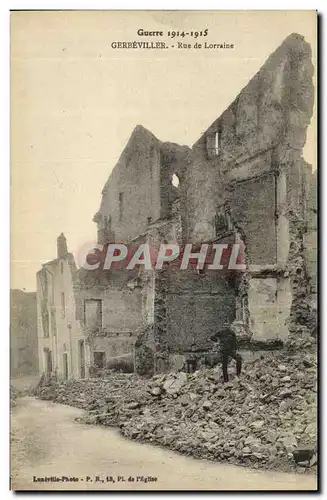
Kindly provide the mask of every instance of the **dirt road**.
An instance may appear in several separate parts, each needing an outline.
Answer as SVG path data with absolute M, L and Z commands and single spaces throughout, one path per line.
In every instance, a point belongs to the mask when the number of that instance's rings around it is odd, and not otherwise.
M 40 400 L 30 397 L 25 397 L 18 400 L 18 405 L 12 410 L 12 489 L 17 490 L 81 489 L 122 490 L 282 490 L 316 490 L 316 477 L 308 474 L 302 475 L 249 470 L 245 468 L 192 459 L 157 447 L 133 442 L 123 439 L 115 429 L 80 424 L 74 421 L 75 417 L 82 414 L 81 410 Z M 76 479 L 72 481 L 54 481 L 63 477 Z M 50 482 L 38 481 L 42 478 L 52 478 Z M 149 476 L 158 480 L 143 482 Z

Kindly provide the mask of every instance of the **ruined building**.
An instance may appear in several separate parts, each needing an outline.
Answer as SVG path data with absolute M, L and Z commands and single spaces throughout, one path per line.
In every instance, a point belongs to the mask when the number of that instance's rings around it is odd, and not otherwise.
M 78 270 L 62 236 L 58 239 L 58 256 L 38 273 L 38 290 L 40 370 L 52 369 L 55 355 L 56 370 L 60 375 L 84 377 L 92 365 L 104 366 L 112 358 L 135 352 L 136 367 L 141 373 L 146 359 L 149 371 L 164 371 L 180 365 L 191 344 L 207 349 L 211 334 L 221 325 L 241 322 L 257 341 L 284 340 L 314 333 L 316 305 L 316 176 L 303 158 L 302 152 L 313 109 L 314 91 L 312 82 L 313 70 L 310 47 L 300 35 L 292 34 L 282 43 L 230 105 L 191 148 L 161 141 L 140 125 L 136 127 L 103 189 L 100 207 L 94 218 L 97 225 L 98 242 L 149 243 L 155 249 L 162 243 L 225 243 L 242 242 L 245 246 L 246 272 L 227 275 L 211 272 L 177 271 L 174 265 L 165 266 L 162 270 L 106 271 L 100 268 L 94 271 Z

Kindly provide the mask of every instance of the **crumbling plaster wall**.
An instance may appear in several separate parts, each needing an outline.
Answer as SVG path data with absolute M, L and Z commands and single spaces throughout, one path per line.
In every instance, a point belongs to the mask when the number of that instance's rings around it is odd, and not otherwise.
M 94 351 L 105 351 L 107 361 L 111 358 L 132 352 L 138 330 L 142 324 L 142 303 L 141 289 L 135 285 L 135 281 L 131 279 L 129 281 L 123 280 L 121 284 L 117 279 L 110 281 L 104 286 L 93 284 L 89 286 L 82 280 L 75 289 L 75 294 L 77 302 L 77 306 L 76 315 L 82 326 L 84 331 L 87 343 L 90 349 L 90 361 L 92 364 L 93 354 Z M 102 326 L 94 330 L 89 328 L 85 325 L 84 318 L 84 311 L 85 301 L 90 299 L 97 300 L 101 300 L 102 318 Z

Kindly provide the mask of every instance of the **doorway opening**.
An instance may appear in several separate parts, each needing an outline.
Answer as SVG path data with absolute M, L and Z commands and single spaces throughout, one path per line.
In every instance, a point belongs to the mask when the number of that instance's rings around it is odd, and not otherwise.
M 67 380 L 68 380 L 68 357 L 67 353 L 64 353 L 63 356 L 63 369 L 64 379 Z
M 80 372 L 80 378 L 83 379 L 85 378 L 85 344 L 84 340 L 80 340 L 79 343 L 79 354 Z
M 47 374 L 51 374 L 52 372 L 52 353 L 47 347 L 45 350 L 44 348 L 45 362 L 45 370 Z

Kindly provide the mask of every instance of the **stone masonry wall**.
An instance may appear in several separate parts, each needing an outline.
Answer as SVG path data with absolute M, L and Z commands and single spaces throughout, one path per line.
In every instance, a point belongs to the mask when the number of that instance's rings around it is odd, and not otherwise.
M 146 231 L 149 218 L 154 220 L 160 217 L 161 206 L 160 201 L 160 142 L 150 132 L 138 125 L 134 130 L 118 162 L 114 168 L 102 192 L 102 199 L 100 208 L 94 219 L 98 224 L 98 232 L 106 228 L 110 238 L 120 242 L 128 242 Z
M 79 321 L 83 326 L 87 342 L 91 350 L 91 359 L 93 351 L 105 351 L 107 362 L 110 358 L 133 352 L 133 346 L 136 338 L 137 332 L 142 323 L 141 306 L 141 292 L 139 288 L 135 288 L 132 279 L 130 288 L 124 281 L 121 286 L 114 282 L 109 283 L 105 286 L 98 286 L 94 285 L 89 287 L 82 283 L 75 291 L 78 304 L 78 309 L 77 313 Z M 84 324 L 84 304 L 87 299 L 100 299 L 102 304 L 102 322 L 101 327 L 94 331 Z

